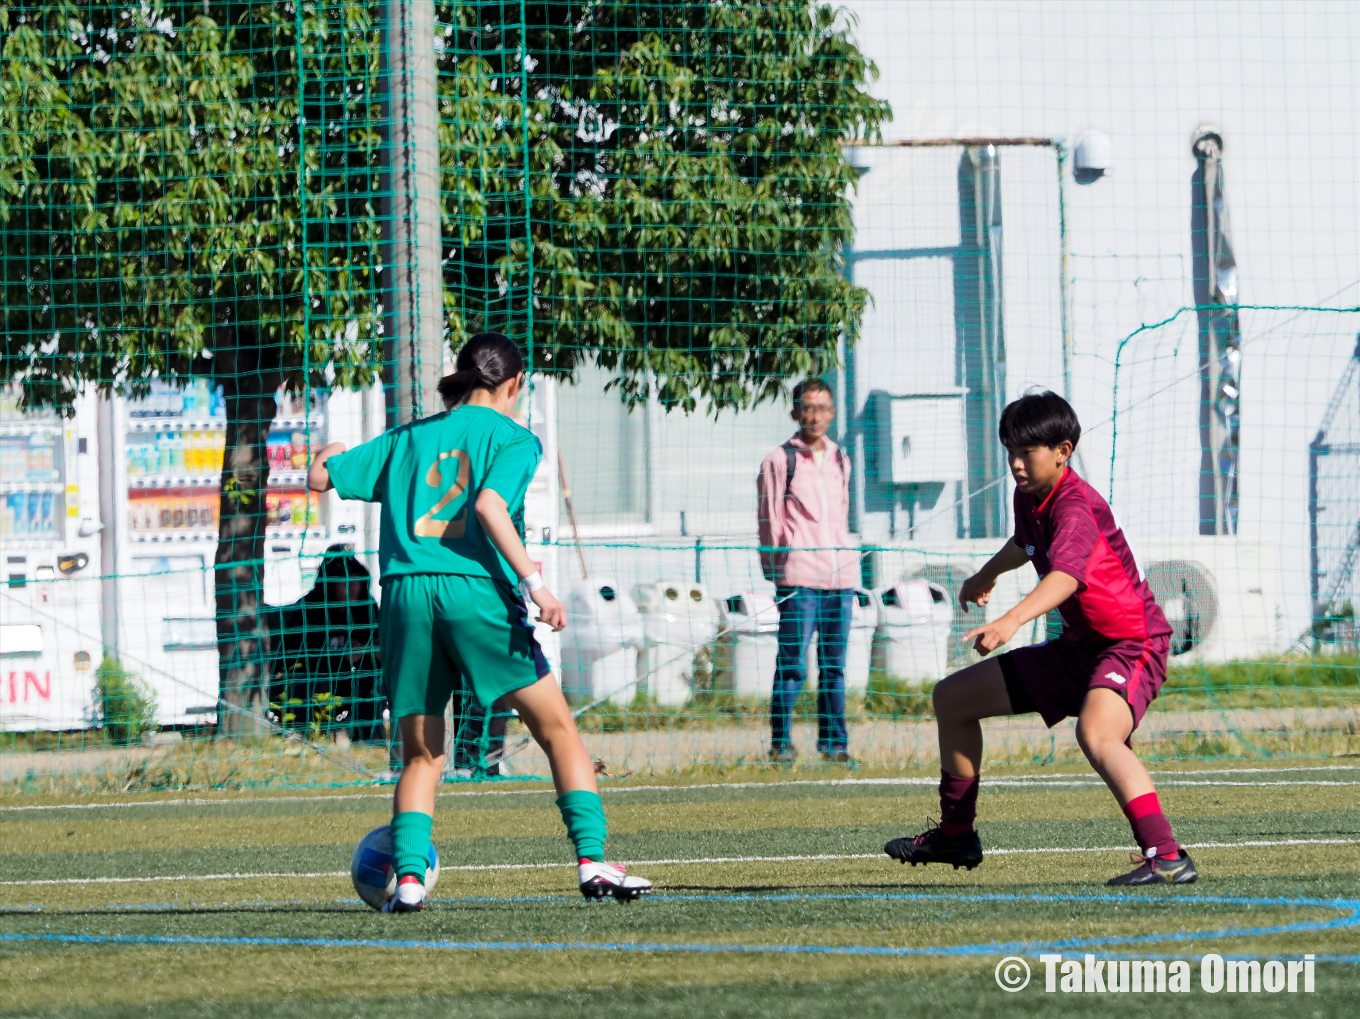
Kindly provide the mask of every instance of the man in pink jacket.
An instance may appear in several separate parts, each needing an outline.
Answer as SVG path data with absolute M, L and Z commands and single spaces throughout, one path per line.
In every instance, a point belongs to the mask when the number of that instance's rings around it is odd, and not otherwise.
M 798 758 L 791 739 L 791 712 L 804 683 L 806 653 L 814 632 L 819 633 L 818 730 L 817 748 L 826 760 L 848 762 L 848 737 L 845 720 L 844 669 L 853 590 L 859 579 L 859 558 L 848 529 L 850 461 L 846 455 L 826 434 L 836 413 L 830 388 L 814 377 L 794 387 L 792 417 L 799 425 L 799 432 L 765 458 L 757 481 L 760 555 L 764 577 L 775 584 L 780 613 L 778 650 L 771 708 L 771 760 L 789 764 Z

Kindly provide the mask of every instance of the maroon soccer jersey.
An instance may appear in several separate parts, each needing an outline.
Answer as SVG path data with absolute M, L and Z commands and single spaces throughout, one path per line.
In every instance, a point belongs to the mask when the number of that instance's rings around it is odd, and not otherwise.
M 1065 624 L 1062 639 L 1081 643 L 1134 639 L 1139 641 L 1172 633 L 1107 502 L 1069 466 L 1043 503 L 1017 489 L 1014 496 L 1015 542 L 1026 552 L 1041 579 L 1055 569 L 1079 581 L 1078 591 L 1058 607 Z

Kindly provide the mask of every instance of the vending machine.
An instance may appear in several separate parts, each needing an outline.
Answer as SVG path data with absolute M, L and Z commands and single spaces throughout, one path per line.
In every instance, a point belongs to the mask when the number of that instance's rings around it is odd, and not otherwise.
M 193 726 L 217 721 L 218 662 L 214 570 L 226 428 L 224 397 L 205 380 L 197 379 L 182 387 L 157 383 L 145 399 L 119 402 L 111 446 L 122 503 L 118 547 L 121 652 L 125 662 L 155 694 L 161 726 Z M 265 602 L 279 604 L 296 599 L 305 590 L 329 539 L 327 501 L 306 489 L 306 475 L 312 452 L 326 443 L 328 393 L 314 392 L 303 398 L 280 391 L 267 443 L 268 479 L 262 508 L 267 517 L 264 566 Z
M 94 717 L 94 676 L 101 654 L 98 526 L 91 521 L 97 514 L 97 454 L 94 397 L 80 397 L 73 417 L 64 418 L 52 411 L 21 411 L 18 389 L 0 387 L 0 548 L 4 571 L 0 579 L 0 731 L 71 730 L 87 727 Z
M 144 400 L 112 399 L 112 429 L 99 429 L 96 395 L 79 396 L 73 417 L 20 411 L 16 392 L 0 392 L 0 548 L 6 572 L 0 579 L 0 730 L 79 729 L 98 724 L 96 676 L 102 654 L 101 577 L 112 577 L 121 665 L 154 697 L 157 720 L 162 727 L 190 727 L 216 723 L 218 683 L 214 570 L 226 428 L 224 399 L 206 380 L 156 384 Z M 306 491 L 306 473 L 314 452 L 333 439 L 352 447 L 381 433 L 386 421 L 382 388 L 358 391 L 317 391 L 302 397 L 280 392 L 266 451 L 270 469 L 262 508 L 267 515 L 263 576 L 265 605 L 291 604 L 311 589 L 324 552 L 335 544 L 352 547 L 373 574 L 373 594 L 381 600 L 377 573 L 378 507 Z M 558 505 L 555 383 L 538 381 L 514 415 L 540 438 L 545 454 L 525 500 L 526 544 L 551 587 L 560 589 L 557 549 Z M 106 521 L 100 515 L 99 468 L 102 457 L 112 469 L 114 513 Z M 559 657 L 557 636 L 540 625 L 539 637 L 556 672 Z M 104 545 L 113 551 L 109 562 L 100 559 L 101 533 L 109 530 Z

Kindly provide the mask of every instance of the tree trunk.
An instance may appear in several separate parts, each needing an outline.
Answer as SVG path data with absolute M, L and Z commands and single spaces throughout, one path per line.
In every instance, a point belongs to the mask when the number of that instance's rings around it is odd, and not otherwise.
M 261 732 L 267 692 L 262 684 L 265 637 L 261 624 L 264 543 L 266 523 L 265 500 L 269 469 L 265 449 L 276 408 L 275 393 L 282 381 L 276 351 L 260 349 L 254 329 L 240 325 L 215 354 L 215 374 L 224 388 L 227 416 L 218 537 L 215 560 L 215 596 L 219 661 L 218 733 L 229 737 Z

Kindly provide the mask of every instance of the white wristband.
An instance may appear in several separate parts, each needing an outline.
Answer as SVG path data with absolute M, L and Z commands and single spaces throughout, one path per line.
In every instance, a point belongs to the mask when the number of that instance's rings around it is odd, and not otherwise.
M 520 580 L 519 585 L 521 591 L 525 594 L 531 594 L 545 587 L 545 582 L 540 571 L 535 571 L 534 573 Z

